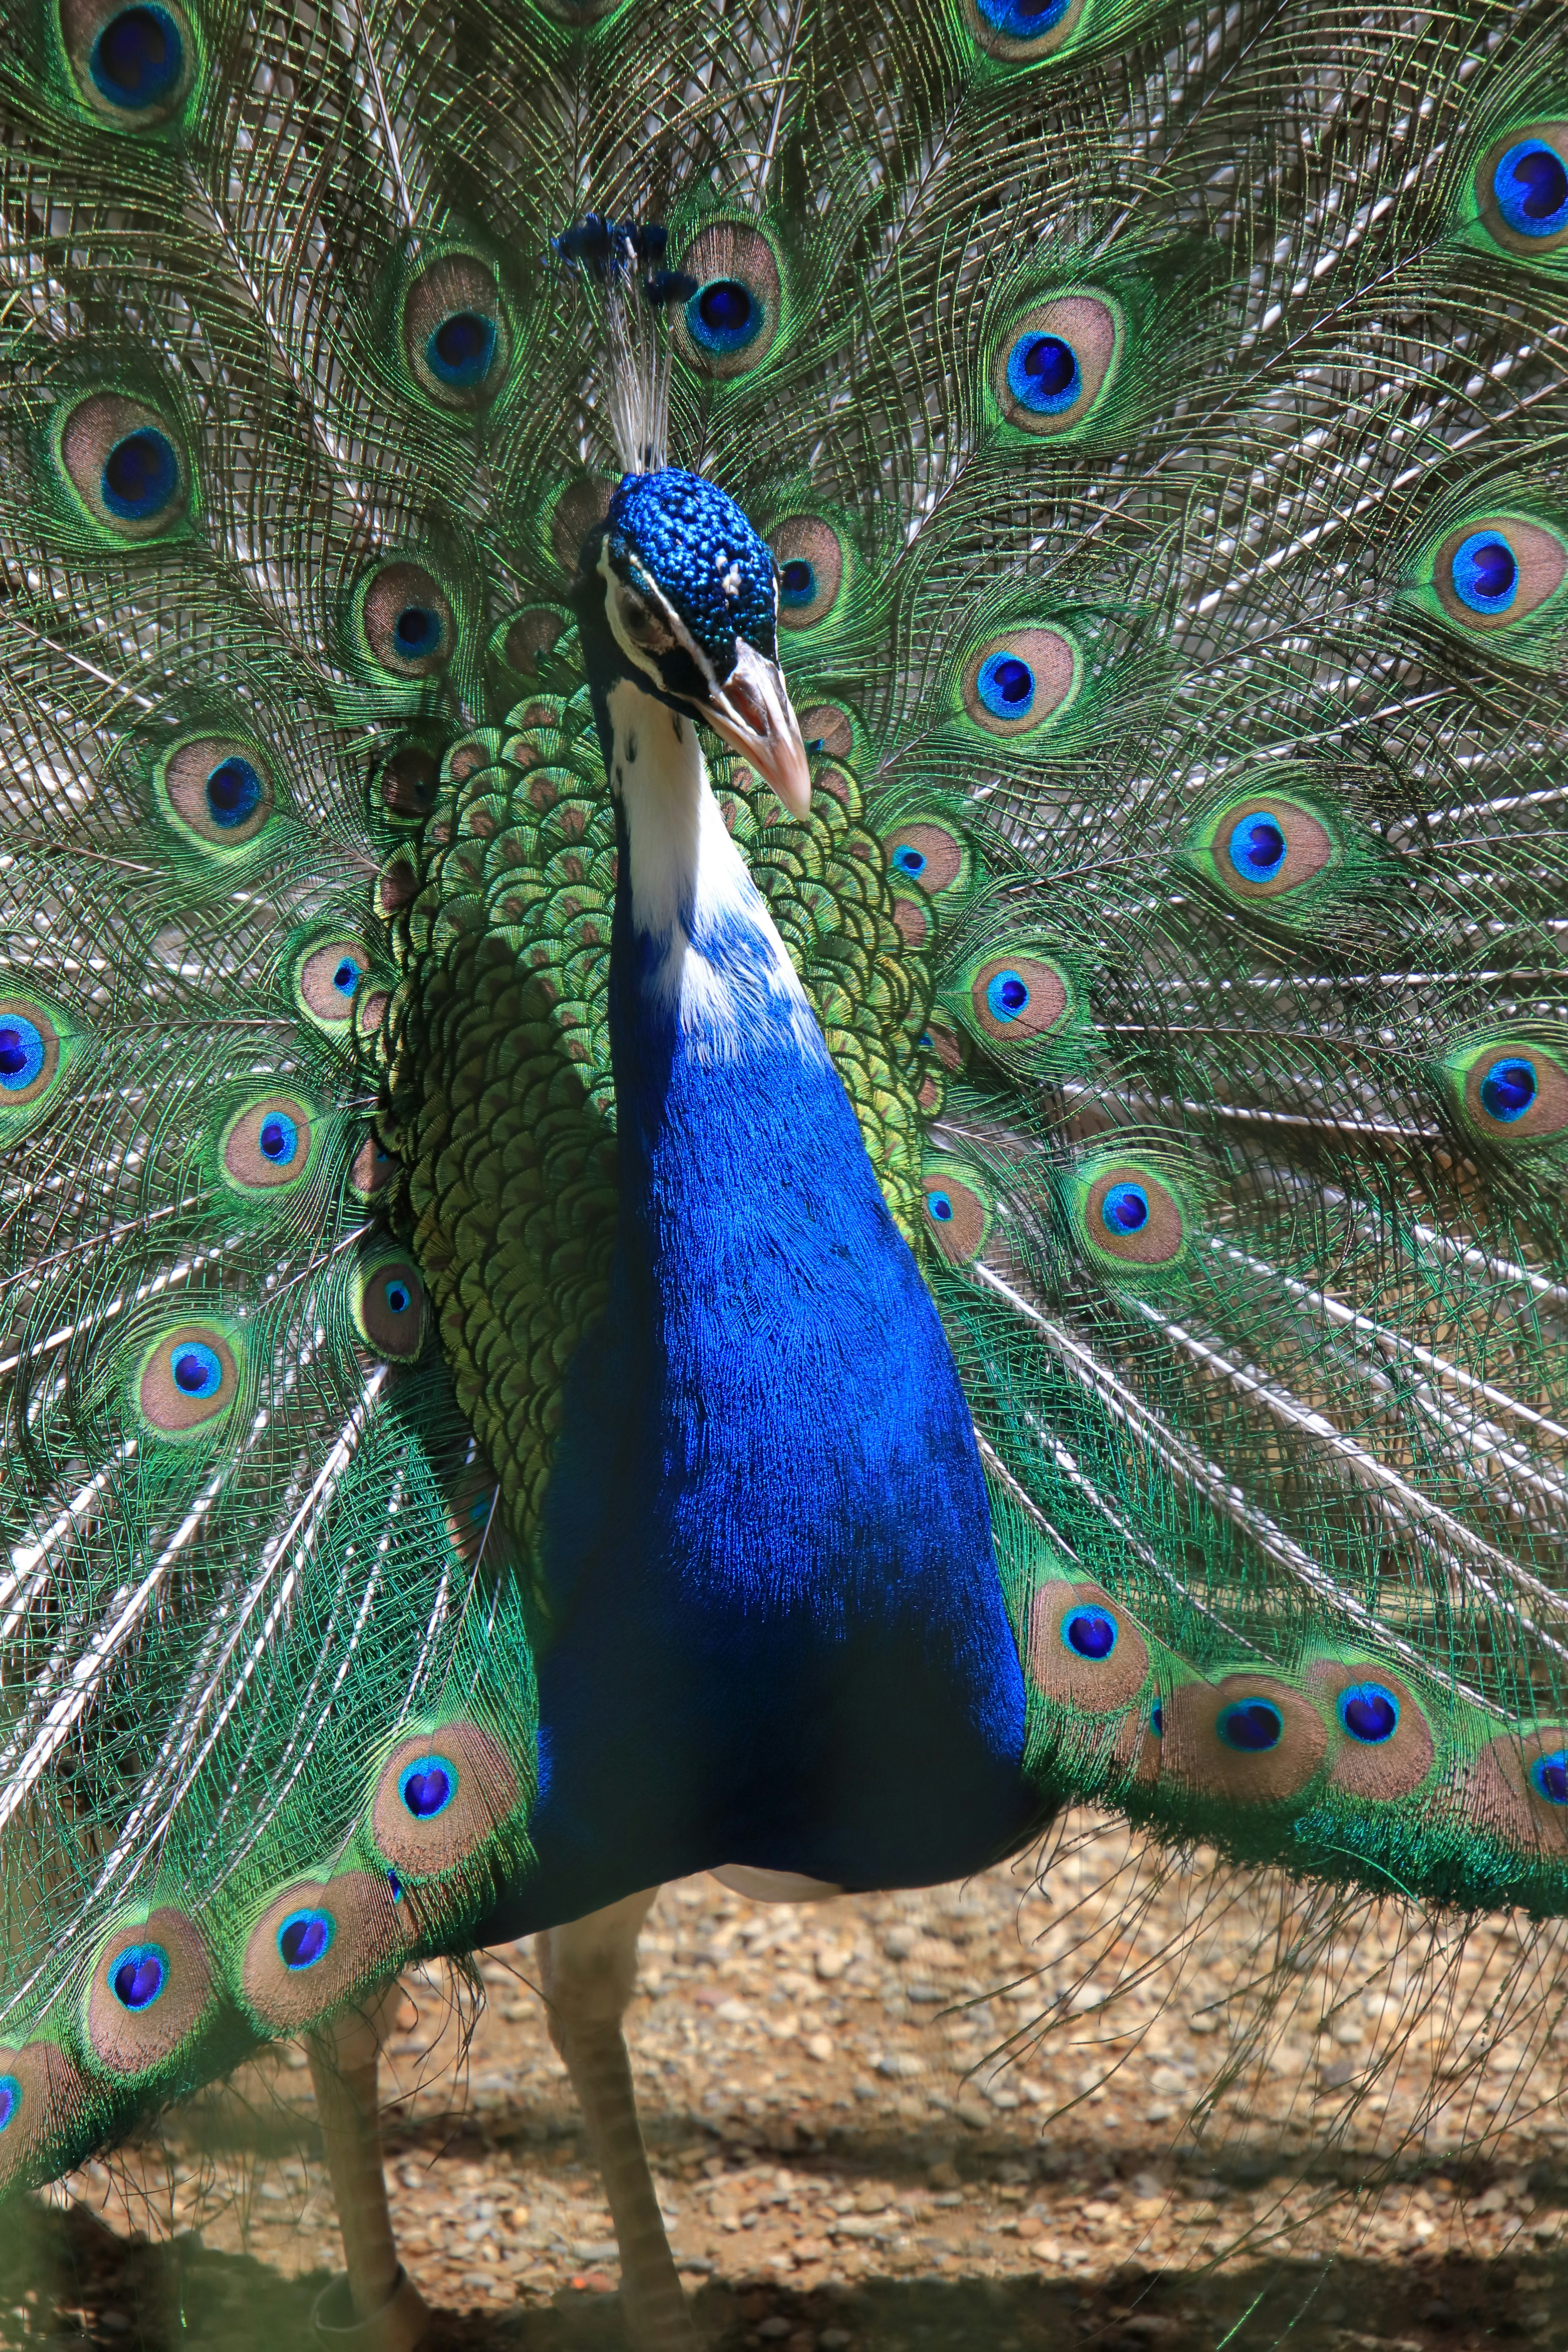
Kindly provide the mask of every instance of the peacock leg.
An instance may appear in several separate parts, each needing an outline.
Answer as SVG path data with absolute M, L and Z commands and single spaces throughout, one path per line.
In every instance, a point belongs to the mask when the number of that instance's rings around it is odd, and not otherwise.
M 387 2199 L 379 2126 L 378 2064 L 383 2009 L 398 1992 L 395 1984 L 369 2011 L 352 2011 L 307 2041 L 309 2061 L 344 2252 L 346 2279 L 334 2282 L 319 2299 L 312 2317 L 317 2342 L 350 2352 L 413 2352 L 426 2333 L 431 2315 L 398 2262 Z
M 637 1937 L 657 1894 L 657 1887 L 538 1936 L 536 1941 L 552 2039 L 567 2069 L 583 2108 L 611 2211 L 620 2254 L 623 2305 L 627 2330 L 636 2352 L 693 2352 L 698 2342 L 667 2240 L 640 2130 L 621 2021 L 635 1985 Z

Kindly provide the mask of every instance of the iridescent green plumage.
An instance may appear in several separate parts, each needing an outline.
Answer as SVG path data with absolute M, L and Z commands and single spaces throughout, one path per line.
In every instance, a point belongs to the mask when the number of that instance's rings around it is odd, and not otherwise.
M 1095 6 L 758 7 L 163 7 L 178 57 L 150 101 L 116 99 L 100 0 L 36 0 L 0 54 L 5 185 L 0 510 L 8 643 L 0 707 L 0 1328 L 5 1390 L 0 1778 L 6 1955 L 0 2031 L 37 2125 L 0 2142 L 0 2168 L 45 2175 L 268 2033 L 314 2022 L 415 1952 L 459 1948 L 500 1882 L 528 1870 L 536 1646 L 550 1634 L 535 1545 L 568 1365 L 606 1300 L 618 1182 L 606 1002 L 616 839 L 568 597 L 579 550 L 614 487 L 612 362 L 549 240 L 585 210 L 661 218 L 693 294 L 668 310 L 670 453 L 732 492 L 775 549 L 784 664 L 814 753 L 815 808 L 797 822 L 710 746 L 721 806 L 805 985 L 893 1215 L 919 1249 L 969 1391 L 1029 1698 L 1035 1781 L 1293 1869 L 1449 1901 L 1568 1907 L 1568 1696 L 1562 1668 L 1565 1396 L 1560 687 L 1568 541 L 1557 317 L 1567 246 L 1542 219 L 1568 107 L 1550 21 L 1474 5 L 1396 22 L 1350 8 Z M 100 2047 L 94 1994 L 154 1911 L 191 1990 L 173 2042 Z M 447 1739 L 474 1807 L 440 1841 L 407 1843 L 395 1792 Z M 340 1885 L 335 1969 L 289 2009 L 269 1955 Z M 1363 1738 L 1344 1706 L 1378 1688 L 1398 1725 Z M 1082 1610 L 1116 1624 L 1103 1656 L 1072 1648 Z

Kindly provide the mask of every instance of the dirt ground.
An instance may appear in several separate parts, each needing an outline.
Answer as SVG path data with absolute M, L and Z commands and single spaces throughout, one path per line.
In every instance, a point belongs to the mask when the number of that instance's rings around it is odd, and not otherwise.
M 705 1877 L 665 1889 L 644 1935 L 642 1988 L 627 2022 L 647 2136 L 675 2249 L 707 2344 L 800 2352 L 1033 2352 L 1089 2345 L 1117 2351 L 1468 2352 L 1499 2340 L 1530 2352 L 1568 2352 L 1568 2124 L 1563 1946 L 1516 1918 L 1483 1922 L 1469 1935 L 1226 1871 L 1210 1853 L 1162 1864 L 1119 1827 L 1079 1816 L 1055 1842 L 1041 1880 L 1022 1864 L 955 1887 L 794 1908 L 750 1904 Z M 389 2169 L 403 2257 L 437 2315 L 437 2352 L 587 2352 L 623 2347 L 610 2222 L 521 1947 L 484 1956 L 482 1995 L 449 1970 L 411 1979 L 384 2074 Z M 285 2048 L 108 2168 L 94 2165 L 12 2217 L 0 2245 L 0 2342 L 236 2352 L 307 2343 L 310 2304 L 340 2261 L 302 2053 Z

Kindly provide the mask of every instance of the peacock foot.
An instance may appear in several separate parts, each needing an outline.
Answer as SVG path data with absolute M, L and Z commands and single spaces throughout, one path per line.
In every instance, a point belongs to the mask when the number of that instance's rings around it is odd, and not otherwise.
M 324 2352 L 412 2352 L 426 2340 L 432 2321 L 428 2306 L 405 2270 L 399 2267 L 391 2294 L 381 2307 L 367 2316 L 355 2318 L 348 2278 L 342 2275 L 333 2279 L 315 2301 L 311 2319 L 313 2343 Z

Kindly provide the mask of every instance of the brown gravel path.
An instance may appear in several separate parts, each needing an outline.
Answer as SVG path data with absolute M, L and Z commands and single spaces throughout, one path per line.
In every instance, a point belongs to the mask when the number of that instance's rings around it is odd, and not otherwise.
M 1120 2352 L 1464 2352 L 1501 2340 L 1528 2352 L 1568 2352 L 1568 2114 L 1559 2092 L 1568 2045 L 1528 1989 L 1555 1959 L 1514 1922 L 1486 1923 L 1461 1958 L 1393 1919 L 1340 1918 L 1321 1900 L 1213 1868 L 1153 1869 L 1122 1831 L 1082 1825 L 1043 1884 L 1003 1870 L 963 1886 L 791 1909 L 752 1905 L 703 1878 L 666 1889 L 645 1934 L 643 1987 L 628 2022 L 646 2130 L 675 2245 L 708 2343 L 808 2352 L 1031 2351 L 1091 2345 Z M 440 2316 L 439 2352 L 582 2352 L 621 2346 L 612 2234 L 563 2073 L 547 2041 L 526 1947 L 485 1957 L 483 2008 L 448 1971 L 410 1984 L 391 2057 L 389 2161 L 404 2258 Z M 303 2344 L 310 2301 L 339 2260 L 301 2054 L 286 2050 L 108 2170 L 93 2166 L 14 2219 L 0 2245 L 0 2342 L 171 2351 Z M 1285 1989 L 1258 2038 L 1258 1985 Z

